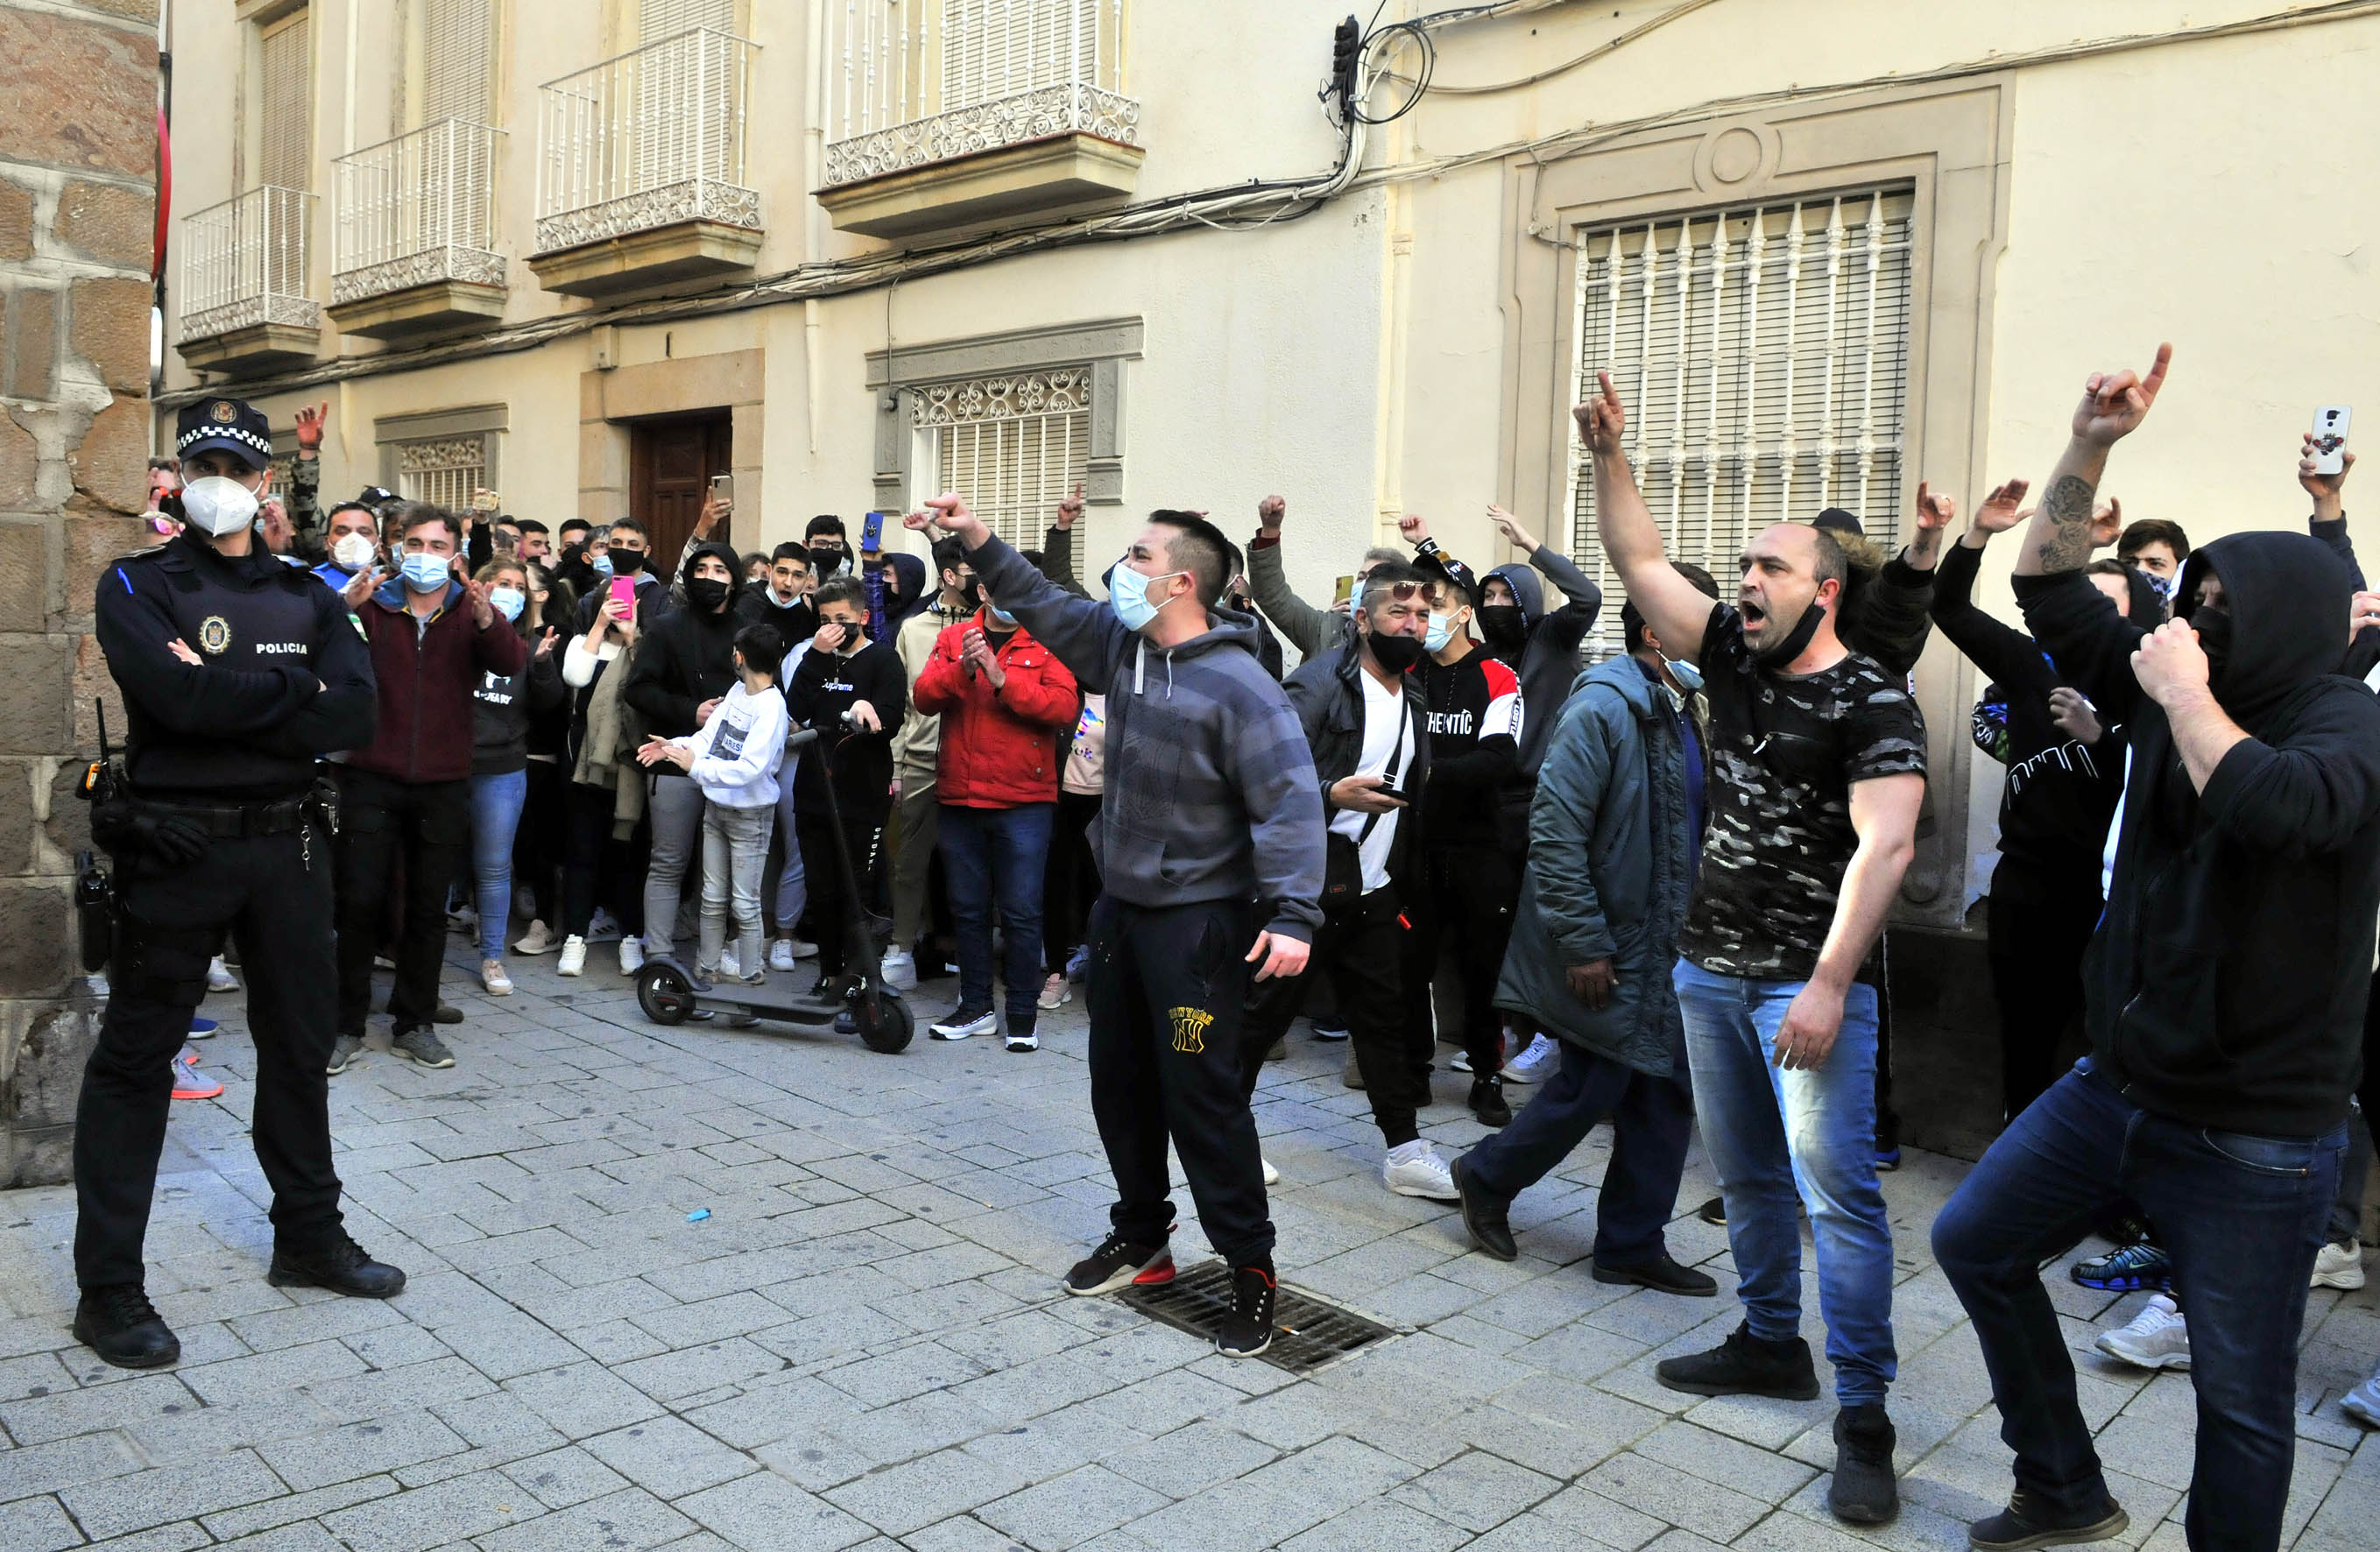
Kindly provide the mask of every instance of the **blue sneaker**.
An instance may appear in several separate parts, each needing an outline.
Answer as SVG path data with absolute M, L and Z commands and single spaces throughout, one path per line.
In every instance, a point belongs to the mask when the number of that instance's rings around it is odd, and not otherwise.
M 1875 1168 L 1879 1172 L 1889 1172 L 1899 1170 L 1902 1159 L 1901 1150 L 1897 1146 L 1888 1149 L 1879 1147 L 1874 1153 Z
M 1073 982 L 1081 982 L 1087 979 L 1089 961 L 1087 943 L 1077 947 L 1068 959 L 1064 971 L 1066 978 Z
M 2070 1269 L 2071 1279 L 2081 1286 L 2105 1291 L 2132 1291 L 2145 1289 L 2169 1292 L 2171 1286 L 2171 1263 L 2168 1255 L 2157 1245 L 2144 1242 L 2121 1247 L 2107 1255 L 2076 1263 Z
M 191 1039 L 204 1039 L 214 1037 L 219 1027 L 218 1021 L 193 1015 L 188 1037 Z

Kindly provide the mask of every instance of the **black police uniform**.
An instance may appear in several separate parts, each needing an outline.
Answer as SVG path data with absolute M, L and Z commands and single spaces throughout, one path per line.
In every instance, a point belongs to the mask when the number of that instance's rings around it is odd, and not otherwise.
M 75 1142 L 78 1280 L 86 1291 L 143 1282 L 142 1245 L 171 1098 L 172 1067 L 205 991 L 208 963 L 228 930 L 240 951 L 259 1064 L 251 1132 L 259 1161 L 274 1194 L 271 1215 L 278 1252 L 314 1256 L 346 1245 L 328 1125 L 326 1065 L 336 1036 L 332 848 L 328 806 L 314 794 L 319 757 L 370 741 L 376 715 L 370 660 L 337 594 L 255 545 L 249 556 L 225 557 L 201 537 L 187 534 L 109 565 L 96 588 L 96 636 L 127 706 L 126 799 L 93 811 L 94 834 L 115 855 L 119 917 L 108 1008 L 80 1089 Z M 180 451 L 234 445 L 270 455 L 261 415 L 225 399 L 184 411 Z M 204 661 L 190 665 L 169 649 L 177 639 Z

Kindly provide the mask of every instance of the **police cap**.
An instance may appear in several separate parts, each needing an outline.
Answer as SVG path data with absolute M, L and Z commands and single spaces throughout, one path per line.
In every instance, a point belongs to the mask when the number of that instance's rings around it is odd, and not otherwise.
M 203 399 L 183 406 L 177 417 L 176 455 L 182 460 L 215 448 L 230 451 L 252 470 L 267 467 L 273 452 L 268 421 L 263 414 L 244 401 L 225 397 Z

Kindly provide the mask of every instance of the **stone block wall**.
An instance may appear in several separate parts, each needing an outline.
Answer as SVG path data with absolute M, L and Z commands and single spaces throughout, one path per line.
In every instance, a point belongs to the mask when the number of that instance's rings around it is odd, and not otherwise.
M 115 693 L 90 632 L 96 581 L 108 559 L 142 542 L 137 514 L 145 503 L 158 63 L 154 0 L 0 0 L 0 1186 L 67 1180 L 79 1071 L 96 1032 L 98 1009 L 81 982 L 72 906 L 74 852 L 88 845 L 85 814 L 71 792 L 97 745 L 93 696 L 109 698 L 111 729 L 122 726 Z

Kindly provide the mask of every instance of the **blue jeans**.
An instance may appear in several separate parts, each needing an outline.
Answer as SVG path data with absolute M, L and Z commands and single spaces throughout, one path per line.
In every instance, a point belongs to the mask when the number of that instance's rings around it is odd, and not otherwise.
M 2296 1359 L 2313 1262 L 2321 1244 L 2346 1138 L 2341 1125 L 2316 1138 L 2272 1138 L 2215 1131 L 2144 1111 L 2092 1072 L 2086 1059 L 2013 1121 L 1944 1206 L 1932 1230 L 1934 1254 L 1973 1324 L 1989 1373 L 2018 1483 L 2065 1511 L 2094 1509 L 2107 1494 L 2090 1429 L 2079 1409 L 2068 1339 L 2038 1275 L 2041 1264 L 2074 1244 L 2120 1194 L 2138 1202 L 2173 1260 L 2174 1294 L 2188 1320 L 2196 1401 L 2196 1460 L 2185 1525 L 2191 1547 L 2269 1551 L 2277 1546 L 2293 1464 Z
M 528 781 L 526 770 L 493 775 L 474 775 L 470 780 L 472 863 L 482 960 L 502 960 L 511 910 L 513 843 L 526 800 Z
M 1659 1077 L 1561 1040 L 1560 1069 L 1503 1129 L 1490 1132 L 1462 1158 L 1466 1173 L 1490 1194 L 1508 1201 L 1560 1165 L 1599 1122 L 1609 1121 L 1613 1130 L 1611 1153 L 1597 1199 L 1594 1263 L 1608 1269 L 1660 1261 L 1668 1255 L 1663 1229 L 1674 1213 L 1693 1120 L 1692 1100 L 1682 1077 Z
M 938 845 L 942 855 L 958 952 L 961 1005 L 971 1010 L 992 1007 L 993 964 L 991 917 L 996 902 L 1003 933 L 1003 977 L 1010 1034 L 1035 1029 L 1040 978 L 1044 875 L 1052 826 L 1054 802 L 1007 808 L 978 808 L 943 804 L 938 817 Z
M 1815 1241 L 1820 1303 L 1840 1405 L 1882 1404 L 1898 1367 L 1890 1319 L 1894 1265 L 1889 1227 L 1876 1177 L 1874 1150 L 1876 997 L 1874 988 L 1855 984 L 1848 989 L 1837 1041 L 1822 1066 L 1788 1072 L 1773 1065 L 1773 1040 L 1789 1007 L 1805 983 L 1717 976 L 1682 959 L 1674 971 L 1704 1146 L 1722 1185 L 1730 1243 L 1750 1334 L 1767 1340 L 1786 1340 L 1799 1336 L 1801 1243 L 1796 1203 L 1807 1206 Z

